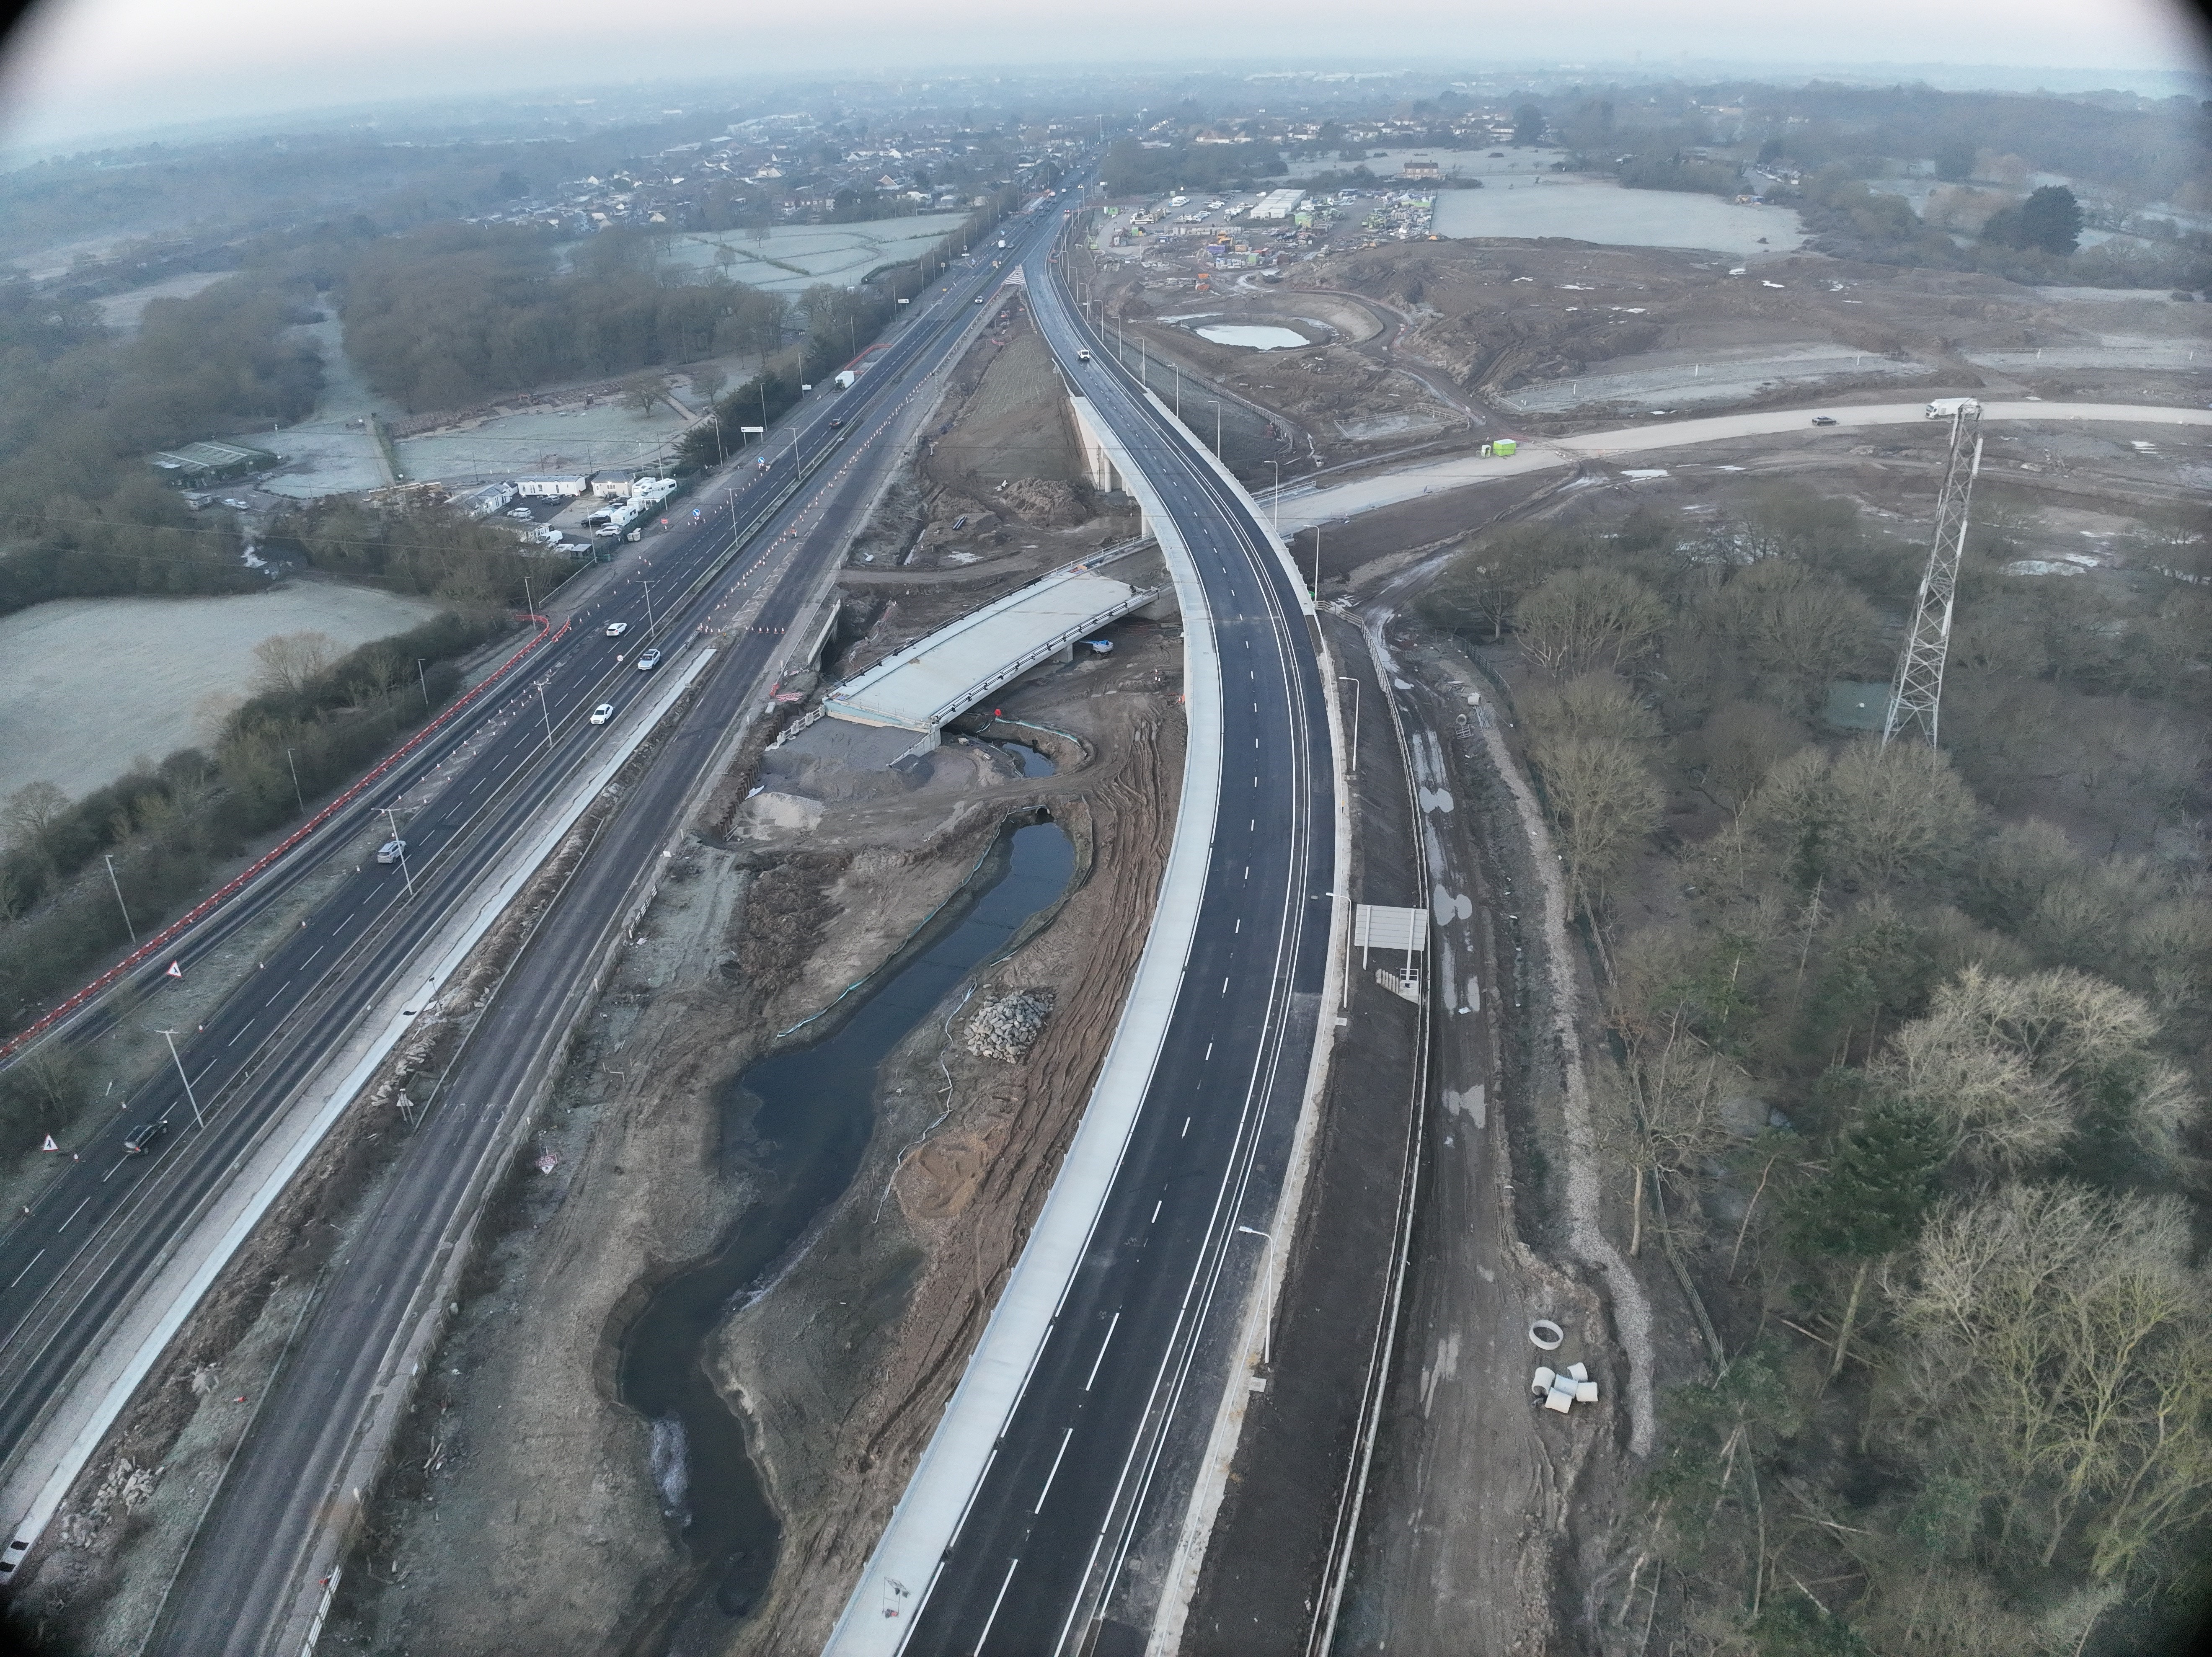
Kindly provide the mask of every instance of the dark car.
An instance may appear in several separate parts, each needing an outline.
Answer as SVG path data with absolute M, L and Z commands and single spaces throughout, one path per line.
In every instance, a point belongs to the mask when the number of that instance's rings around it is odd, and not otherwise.
M 144 1155 L 164 1137 L 169 1126 L 165 1119 L 158 1119 L 141 1125 L 127 1133 L 123 1145 L 127 1155 Z

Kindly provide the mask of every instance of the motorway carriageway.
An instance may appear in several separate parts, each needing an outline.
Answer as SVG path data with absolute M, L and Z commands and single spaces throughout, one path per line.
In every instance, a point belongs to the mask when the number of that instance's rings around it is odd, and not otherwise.
M 1196 567 L 1218 653 L 1219 796 L 1193 938 L 1163 1042 L 1096 1223 L 1009 1417 L 963 1511 L 920 1512 L 917 1478 L 830 1644 L 836 1657 L 892 1652 L 944 1657 L 1116 1657 L 1141 1651 L 1205 1441 L 1243 1342 L 1247 1293 L 1261 1275 L 1316 1041 L 1334 893 L 1334 777 L 1321 671 L 1302 601 L 1265 526 L 1176 426 L 1080 327 L 1040 248 L 1027 261 L 1033 313 L 1063 372 L 1116 434 L 1172 518 Z
M 605 729 L 585 723 L 586 711 L 603 700 L 625 709 L 655 677 L 634 667 L 638 652 L 656 641 L 672 651 L 755 604 L 766 604 L 711 673 L 718 686 L 739 683 L 726 657 L 766 671 L 821 574 L 819 554 L 832 545 L 803 514 L 846 486 L 851 458 L 809 490 L 805 483 L 850 439 L 856 452 L 918 392 L 916 368 L 934 367 L 985 312 L 969 302 L 999 279 L 980 258 L 911 318 L 854 389 L 803 408 L 795 441 L 771 446 L 766 471 L 744 460 L 697 500 L 702 519 L 672 513 L 671 528 L 485 707 L 473 711 L 282 871 L 288 882 L 320 857 L 352 854 L 347 845 L 383 805 L 406 810 L 407 869 L 368 862 L 343 881 L 201 1027 L 179 1034 L 179 1052 L 206 1126 L 199 1127 L 176 1067 L 165 1068 L 138 1089 L 0 1238 L 0 1454 L 14 1458 L 102 1333 L 298 1091 L 427 938 L 494 868 L 523 825 L 592 755 Z M 143 1156 L 121 1150 L 126 1132 L 157 1118 L 171 1124 L 167 1138 Z M 173 956 L 187 974 L 231 928 L 191 933 Z M 758 532 L 730 567 L 709 575 L 732 549 L 733 526 Z M 631 623 L 623 639 L 607 640 L 603 627 L 614 619 Z M 655 628 L 647 636 L 644 585 L 652 583 Z M 161 1023 L 158 1002 L 139 1016 Z

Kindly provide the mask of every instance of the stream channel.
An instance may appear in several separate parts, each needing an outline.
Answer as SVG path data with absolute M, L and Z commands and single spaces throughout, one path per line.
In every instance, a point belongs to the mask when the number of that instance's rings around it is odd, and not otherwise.
M 623 1343 L 619 1375 L 620 1399 L 652 1423 L 652 1468 L 667 1521 L 678 1527 L 695 1569 L 685 1603 L 668 1624 L 674 1650 L 713 1643 L 706 1626 L 746 1616 L 767 1585 L 775 1560 L 781 1527 L 750 1460 L 740 1422 L 707 1376 L 703 1348 L 715 1329 L 784 1266 L 787 1251 L 850 1185 L 874 1127 L 873 1100 L 879 1063 L 977 967 L 1001 954 L 1024 924 L 1061 896 L 1074 871 L 1074 846 L 1058 824 L 1028 817 L 1010 821 L 968 880 L 885 966 L 821 1018 L 828 1032 L 809 1044 L 763 1057 L 725 1085 L 718 1102 L 724 1169 L 745 1172 L 759 1193 L 736 1221 L 713 1256 L 659 1284 Z M 1006 744 L 1028 775 L 1049 774 L 1052 763 L 1033 750 Z

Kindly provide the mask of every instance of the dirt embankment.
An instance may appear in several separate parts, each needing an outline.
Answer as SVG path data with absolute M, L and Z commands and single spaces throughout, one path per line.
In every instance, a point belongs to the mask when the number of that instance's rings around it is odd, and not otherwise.
M 1040 1202 L 1109 1039 L 1162 864 L 1180 770 L 1179 636 L 1175 628 L 1127 622 L 1116 655 L 1060 667 L 998 699 L 1011 719 L 990 734 L 1030 741 L 1056 760 L 1058 775 L 1024 779 L 1001 749 L 956 737 L 915 773 L 761 772 L 756 753 L 733 768 L 628 950 L 491 1221 L 492 1235 L 379 1496 L 325 1642 L 331 1649 L 507 1651 L 524 1629 L 536 1649 L 581 1652 L 663 1648 L 668 1616 L 695 1577 L 690 1560 L 660 1513 L 648 1427 L 615 1397 L 620 1341 L 656 1284 L 712 1249 L 755 1193 L 718 1144 L 720 1089 L 774 1038 L 878 967 L 958 885 L 1007 814 L 1048 806 L 1083 848 L 1078 884 L 1051 920 L 981 987 L 1050 989 L 1056 1008 L 1020 1063 L 969 1054 L 963 1023 L 934 1014 L 884 1067 L 872 1135 L 859 1175 L 772 1290 L 730 1325 L 709 1354 L 716 1379 L 739 1412 L 785 1532 L 777 1573 L 760 1611 L 742 1624 L 708 1618 L 701 1648 L 789 1653 L 818 1637 L 875 1538 Z
M 1085 481 L 1063 386 L 1041 337 L 1018 300 L 1009 300 L 1007 313 L 964 355 L 926 430 L 921 452 L 894 482 L 875 518 L 853 544 L 845 580 L 848 586 L 861 592 L 933 574 L 963 590 L 963 609 L 988 601 L 989 572 L 1026 578 L 1137 533 L 1135 513 L 1127 504 L 1103 500 Z
M 769 1485 L 787 1526 L 778 1574 L 763 1609 L 728 1649 L 760 1657 L 819 1648 L 930 1434 L 1042 1201 L 1103 1056 L 1143 938 L 1171 823 L 1181 762 L 1180 724 L 1163 692 L 1022 710 L 1047 716 L 1082 735 L 1100 758 L 1067 780 L 1084 792 L 1054 809 L 1079 841 L 1079 885 L 1041 935 L 981 980 L 965 1010 L 924 1022 L 884 1066 L 877 1132 L 860 1174 L 810 1253 L 779 1289 L 733 1319 L 716 1354 L 718 1380 L 746 1404 Z M 1054 1011 L 1020 1064 L 975 1055 L 963 1041 L 967 1018 L 995 997 L 1018 989 L 1049 992 Z

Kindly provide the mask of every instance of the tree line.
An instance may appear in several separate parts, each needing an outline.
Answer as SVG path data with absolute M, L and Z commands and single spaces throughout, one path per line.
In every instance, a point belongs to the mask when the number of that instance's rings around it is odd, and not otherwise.
M 781 343 L 785 306 L 777 296 L 734 283 L 717 271 L 700 281 L 656 268 L 658 241 L 617 232 L 579 243 L 574 269 L 562 270 L 558 247 L 549 232 L 527 227 L 441 225 L 372 245 L 359 254 L 343 275 L 340 305 L 347 350 L 372 386 L 411 410 L 457 408 L 499 393 L 571 379 L 617 375 L 640 367 L 738 352 L 763 352 Z
M 1287 170 L 1281 155 L 1274 147 L 1250 141 L 1221 143 L 1177 143 L 1164 148 L 1151 148 L 1134 137 L 1124 137 L 1110 144 L 1102 163 L 1100 175 L 1109 194 L 1117 196 L 1156 194 L 1177 188 L 1202 191 L 1232 188 L 1250 189 L 1257 179 L 1282 176 Z
M 119 339 L 101 325 L 91 304 L 50 298 L 22 278 L 0 284 L 0 349 L 9 369 L 0 379 L 0 614 L 57 597 L 247 591 L 262 581 L 239 561 L 240 542 L 229 527 L 197 518 L 146 463 L 149 452 L 247 425 L 295 422 L 311 410 L 323 379 L 319 355 L 287 331 L 312 313 L 312 293 L 253 271 L 221 280 L 193 297 L 149 302 L 136 337 Z
M 1819 717 L 1837 680 L 1883 686 L 1919 549 L 1866 527 L 1849 504 L 1784 488 L 1741 498 L 1722 523 L 1698 526 L 1655 511 L 1493 530 L 1457 556 L 1425 599 L 1426 615 L 1513 674 L 1515 712 L 1604 986 L 1607 1041 L 1595 1073 L 1628 1246 L 1676 1271 L 1705 1345 L 1706 1375 L 1669 1395 L 1663 1446 L 1619 1533 L 1645 1573 L 1607 1624 L 1666 1620 L 1686 1650 L 1719 1654 L 2109 1652 L 2170 1648 L 2206 1610 L 2212 1537 L 2212 1285 L 2197 1239 L 2208 1217 L 2203 1100 L 2212 1042 L 2212 905 L 2190 865 L 2154 853 L 2204 811 L 2211 575 L 2202 521 L 2148 518 L 2124 583 L 2006 575 L 2033 531 L 2025 513 L 1996 498 L 1964 567 L 1942 752 L 1837 731 Z
M 569 567 L 526 555 L 517 537 L 505 525 L 471 519 L 428 489 L 374 501 L 334 495 L 307 503 L 273 521 L 262 549 L 271 558 L 292 558 L 330 574 L 388 590 L 426 596 L 468 610 L 520 607 L 533 591 L 540 598 L 569 573 Z
M 453 659 L 513 626 L 502 611 L 447 612 L 417 628 L 340 655 L 323 634 L 284 635 L 264 642 L 256 694 L 221 718 L 209 746 L 181 748 L 155 765 L 143 766 L 74 801 L 50 782 L 27 782 L 0 802 L 0 1028 L 21 1029 L 52 997 L 72 988 L 133 932 L 144 938 L 207 893 L 216 869 L 256 838 L 298 818 L 307 798 L 340 786 L 454 698 L 462 683 Z M 40 1083 L 40 1123 L 59 1122 L 76 1101 Z M 23 1107 L 24 1096 L 0 1087 L 0 1106 Z M 0 1137 L 13 1150 L 22 1141 L 0 1120 Z

